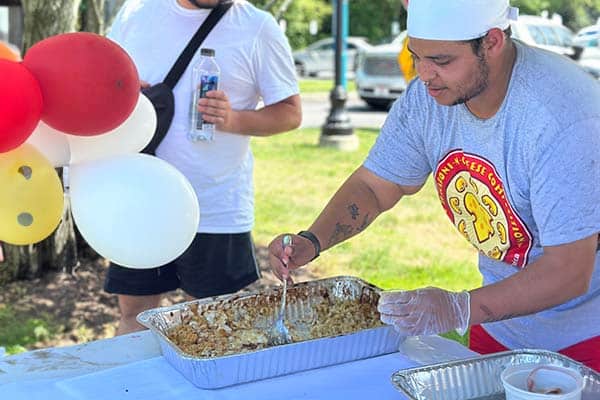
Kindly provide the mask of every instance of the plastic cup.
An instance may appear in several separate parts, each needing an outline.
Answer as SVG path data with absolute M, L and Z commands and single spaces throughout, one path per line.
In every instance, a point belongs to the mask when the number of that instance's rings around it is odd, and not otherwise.
M 501 380 L 505 390 L 506 400 L 580 400 L 583 387 L 583 379 L 580 373 L 573 369 L 553 365 L 526 364 L 517 366 L 507 367 L 501 374 Z M 546 390 L 552 388 L 558 388 L 562 391 L 558 394 L 549 394 L 539 393 L 540 390 Z M 534 383 L 535 381 L 534 391 L 529 391 L 527 380 L 531 373 Z

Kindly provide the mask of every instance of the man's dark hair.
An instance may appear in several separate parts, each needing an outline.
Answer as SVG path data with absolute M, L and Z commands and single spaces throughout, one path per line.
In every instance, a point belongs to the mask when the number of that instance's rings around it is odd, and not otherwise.
M 484 38 L 487 36 L 487 32 L 486 34 L 478 38 L 470 40 L 464 42 L 470 44 L 474 54 L 479 55 Z M 510 38 L 512 34 L 512 30 L 510 26 L 503 31 L 507 38 L 510 39 Z

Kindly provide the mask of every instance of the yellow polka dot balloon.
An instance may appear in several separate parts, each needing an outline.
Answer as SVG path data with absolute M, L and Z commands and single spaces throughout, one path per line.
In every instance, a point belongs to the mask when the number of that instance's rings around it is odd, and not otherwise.
M 11 244 L 22 245 L 37 243 L 50 235 L 59 224 L 63 210 L 64 199 L 61 181 L 51 163 L 38 151 L 32 145 L 24 144 L 18 148 L 8 152 L 0 153 L 0 240 Z

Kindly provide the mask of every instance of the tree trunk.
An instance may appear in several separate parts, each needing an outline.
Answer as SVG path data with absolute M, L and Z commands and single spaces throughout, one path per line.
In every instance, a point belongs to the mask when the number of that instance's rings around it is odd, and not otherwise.
M 107 29 L 110 27 L 114 18 L 121 7 L 124 4 L 125 0 L 105 0 L 105 6 L 104 4 L 105 12 L 105 25 Z
M 103 35 L 105 34 L 105 18 L 106 20 L 105 11 L 105 0 L 83 0 L 83 4 L 85 5 L 85 11 L 83 12 L 82 19 L 81 30 L 89 32 L 94 32 Z
M 25 51 L 34 44 L 41 40 L 54 35 L 67 32 L 73 32 L 77 30 L 78 17 L 78 11 L 80 6 L 81 0 L 22 0 L 24 16 L 24 30 L 23 47 Z

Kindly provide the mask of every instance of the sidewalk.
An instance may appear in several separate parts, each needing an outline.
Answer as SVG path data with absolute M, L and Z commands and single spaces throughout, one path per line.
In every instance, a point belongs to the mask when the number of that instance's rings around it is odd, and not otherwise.
M 368 105 L 359 98 L 356 91 L 348 92 L 348 99 L 346 103 L 346 109 L 351 123 L 354 128 L 359 128 L 380 129 L 384 122 L 388 112 L 384 111 L 371 109 Z M 331 105 L 328 92 L 315 92 L 313 93 L 301 94 L 303 113 L 301 128 L 314 128 L 321 127 L 325 123 L 330 112 Z

